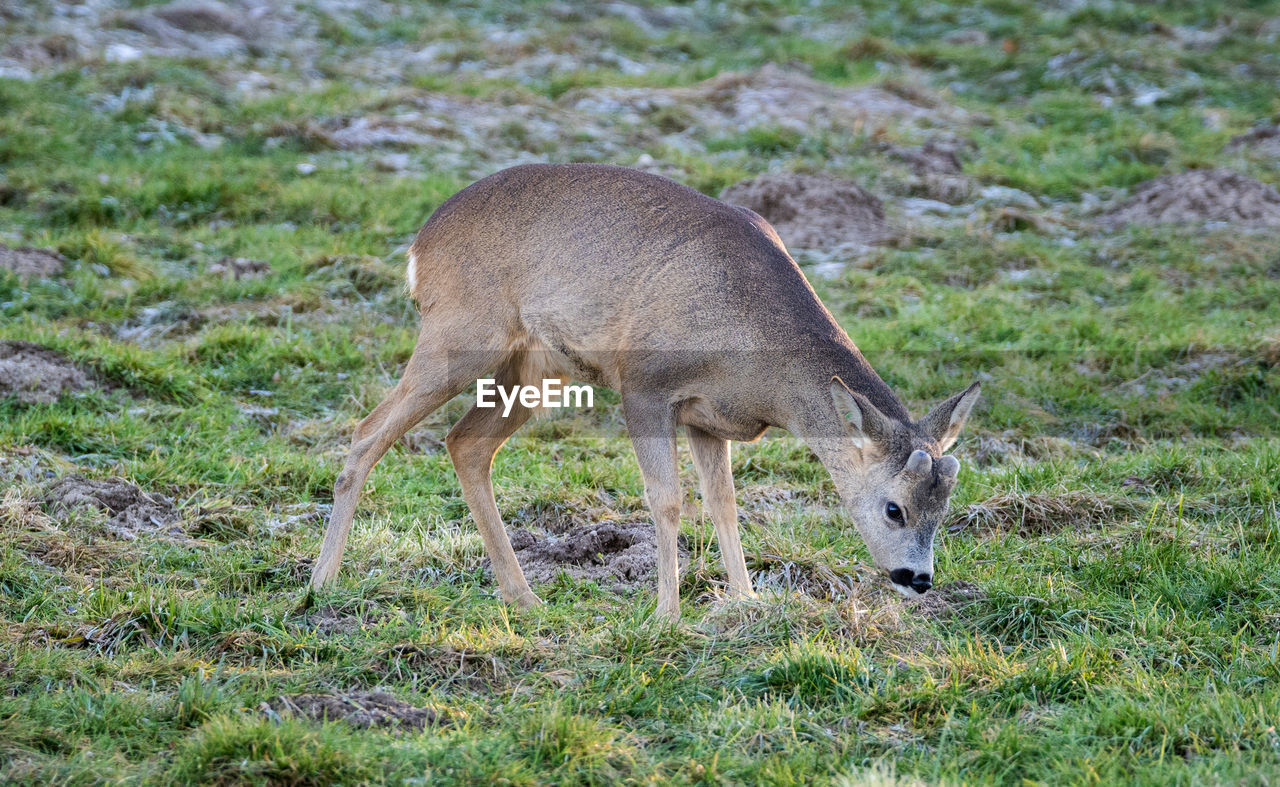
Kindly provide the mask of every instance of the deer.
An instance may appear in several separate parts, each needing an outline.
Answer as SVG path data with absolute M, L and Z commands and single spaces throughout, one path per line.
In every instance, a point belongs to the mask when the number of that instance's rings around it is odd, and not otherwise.
M 656 531 L 657 618 L 679 620 L 678 534 L 682 507 L 676 432 L 685 430 L 705 509 L 714 527 L 732 596 L 754 597 L 740 536 L 730 457 L 730 442 L 754 442 L 771 426 L 799 436 L 825 468 L 877 571 L 906 597 L 918 597 L 933 587 L 933 539 L 957 480 L 961 463 L 945 451 L 953 445 L 980 395 L 977 381 L 915 421 L 818 297 L 772 226 L 761 216 L 655 174 L 604 164 L 528 164 L 502 170 L 468 186 L 440 205 L 418 232 L 408 250 L 407 286 L 421 316 L 416 345 L 397 384 L 355 429 L 344 467 L 335 479 L 332 510 L 310 581 L 316 591 L 336 578 L 362 487 L 375 464 L 413 426 L 485 376 L 504 386 L 571 379 L 616 390 Z M 524 609 L 542 604 L 522 573 L 495 500 L 490 471 L 496 453 L 536 410 L 518 403 L 511 409 L 473 407 L 450 428 L 444 442 L 504 601 Z

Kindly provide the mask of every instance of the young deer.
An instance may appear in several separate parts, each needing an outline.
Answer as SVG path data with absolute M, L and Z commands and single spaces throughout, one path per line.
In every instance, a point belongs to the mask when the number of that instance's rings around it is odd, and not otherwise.
M 335 483 L 333 510 L 311 581 L 316 589 L 336 576 L 361 488 L 371 470 L 392 444 L 429 414 L 483 377 L 493 376 L 501 386 L 536 385 L 544 378 L 569 378 L 617 389 L 657 529 L 659 616 L 679 617 L 677 536 L 681 506 L 676 445 L 676 427 L 684 426 L 733 592 L 753 594 L 738 532 L 728 441 L 755 441 L 770 425 L 802 437 L 829 472 L 876 565 L 907 595 L 922 594 L 932 586 L 933 537 L 957 477 L 959 462 L 943 453 L 955 440 L 980 393 L 977 382 L 915 421 L 827 311 L 768 222 L 751 211 L 721 202 L 662 177 L 610 165 L 521 165 L 486 177 L 450 198 L 428 220 L 409 249 L 408 284 L 422 316 L 417 344 L 399 383 L 356 429 L 348 458 Z M 540 603 L 519 566 L 495 502 L 490 473 L 496 451 L 533 413 L 519 404 L 504 418 L 501 408 L 472 408 L 447 434 L 446 445 L 505 601 L 525 607 Z

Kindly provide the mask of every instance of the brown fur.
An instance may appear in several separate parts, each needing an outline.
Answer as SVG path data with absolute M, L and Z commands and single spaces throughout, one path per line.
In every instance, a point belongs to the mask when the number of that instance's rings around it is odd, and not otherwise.
M 412 293 L 423 318 L 418 344 L 400 383 L 358 428 L 350 457 L 336 484 L 334 512 L 312 580 L 318 586 L 335 576 L 359 490 L 373 464 L 406 430 L 481 377 L 493 374 L 501 384 L 537 384 L 544 377 L 573 378 L 618 390 L 658 529 L 659 613 L 678 616 L 675 539 L 680 505 L 674 438 L 678 425 L 689 430 L 708 508 L 720 537 L 731 584 L 741 594 L 752 592 L 739 545 L 727 441 L 756 439 L 769 425 L 784 428 L 806 439 L 832 473 L 843 496 L 865 497 L 868 473 L 898 463 L 917 447 L 937 455 L 955 438 L 913 423 L 901 402 L 868 364 L 816 295 L 768 223 L 749 210 L 731 206 L 658 176 L 614 166 L 579 165 L 521 165 L 485 178 L 446 201 L 423 226 L 410 249 Z M 515 559 L 495 504 L 488 474 L 493 454 L 531 413 L 518 408 L 505 420 L 494 410 L 471 409 L 446 439 L 467 501 L 478 523 L 505 599 L 524 604 L 537 603 Z M 862 451 L 853 449 L 849 429 L 828 389 L 834 376 L 845 382 L 879 430 Z M 950 427 L 958 396 L 935 423 Z M 929 503 L 930 541 L 939 512 Z

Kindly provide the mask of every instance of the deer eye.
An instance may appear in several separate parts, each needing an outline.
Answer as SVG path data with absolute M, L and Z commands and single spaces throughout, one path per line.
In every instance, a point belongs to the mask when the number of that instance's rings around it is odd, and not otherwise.
M 904 515 L 902 510 L 895 502 L 888 502 L 886 505 L 885 512 L 886 516 L 891 520 L 897 523 L 903 523 L 904 519 Z

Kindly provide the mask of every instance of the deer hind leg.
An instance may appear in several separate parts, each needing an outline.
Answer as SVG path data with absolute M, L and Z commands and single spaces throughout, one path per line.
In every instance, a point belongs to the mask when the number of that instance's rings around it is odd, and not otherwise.
M 497 352 L 476 352 L 452 354 L 440 349 L 439 332 L 424 330 L 402 377 L 390 393 L 357 427 L 344 467 L 337 478 L 334 489 L 334 502 L 320 554 L 314 566 L 311 579 L 312 587 L 318 589 L 337 575 L 360 493 L 369 473 L 392 445 L 424 418 L 458 394 L 478 376 L 483 375 L 500 358 Z
M 542 603 L 530 587 L 516 558 L 495 500 L 491 477 L 492 462 L 497 452 L 510 436 L 531 417 L 533 411 L 516 403 L 505 418 L 502 406 L 487 408 L 474 407 L 455 424 L 446 437 L 446 445 L 458 477 L 462 492 L 482 537 L 495 577 L 505 601 L 523 608 L 533 607 Z M 494 376 L 498 386 L 509 387 L 520 382 L 518 372 L 521 360 L 517 356 Z
M 703 502 L 714 524 L 730 586 L 734 594 L 745 597 L 754 597 L 754 593 L 746 565 L 740 538 L 730 459 L 730 442 L 691 425 L 687 429 L 693 458 L 700 479 Z

